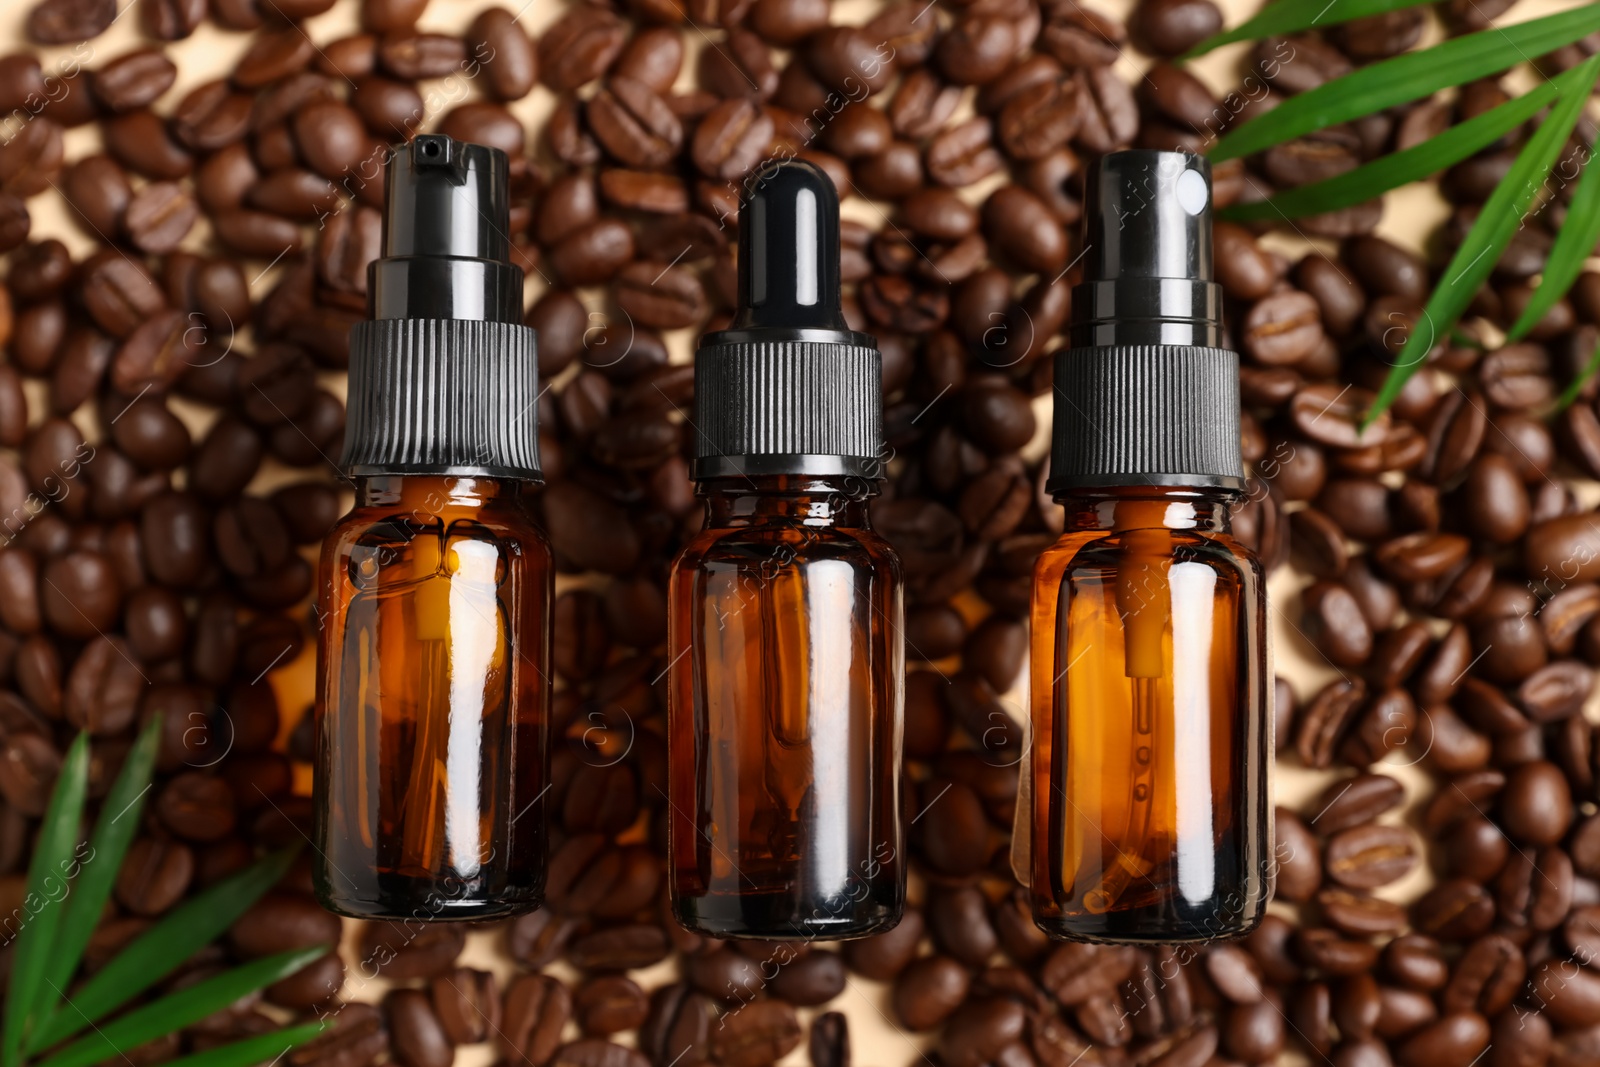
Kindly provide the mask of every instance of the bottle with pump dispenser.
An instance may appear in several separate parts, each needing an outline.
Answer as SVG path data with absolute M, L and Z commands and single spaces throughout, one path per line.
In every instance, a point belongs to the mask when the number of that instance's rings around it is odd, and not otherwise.
M 554 574 L 549 543 L 535 522 L 523 489 L 541 482 L 536 429 L 537 361 L 533 331 L 522 325 L 523 271 L 510 262 L 508 160 L 499 150 L 437 136 L 420 136 L 396 150 L 387 167 L 381 257 L 369 266 L 369 318 L 351 331 L 347 438 L 343 466 L 355 489 L 355 506 L 327 536 L 321 559 L 313 880 L 318 898 L 333 911 L 365 918 L 476 919 L 530 910 L 542 903 L 546 847 L 542 793 L 548 784 L 549 626 Z
M 899 786 L 903 668 L 900 566 L 890 546 L 869 527 L 866 503 L 883 474 L 881 357 L 872 338 L 848 330 L 841 313 L 838 199 L 830 179 L 808 162 L 770 163 L 747 178 L 739 217 L 739 309 L 728 329 L 705 336 L 697 355 L 694 477 L 706 505 L 706 522 L 673 564 L 669 596 L 669 879 L 673 912 L 682 926 L 717 937 L 798 940 L 856 937 L 888 929 L 900 918 L 906 889 Z
M 1032 893 L 1035 922 L 1053 937 L 1102 942 L 1173 942 L 1237 937 L 1254 929 L 1265 909 L 1271 851 L 1269 772 L 1272 763 L 1264 580 L 1257 560 L 1230 533 L 1230 512 L 1242 498 L 1237 355 L 1221 347 L 1221 292 L 1212 275 L 1210 164 L 1187 153 L 1134 150 L 1105 155 L 1087 175 L 1084 281 L 1073 290 L 1070 344 L 1056 356 L 1054 441 L 1048 490 L 1065 509 L 1065 532 L 1036 562 L 1032 607 Z

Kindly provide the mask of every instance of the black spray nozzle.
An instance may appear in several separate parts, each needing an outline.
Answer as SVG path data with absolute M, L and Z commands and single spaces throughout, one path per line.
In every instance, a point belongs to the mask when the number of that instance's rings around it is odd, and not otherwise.
M 739 305 L 730 329 L 736 331 L 767 328 L 847 331 L 840 300 L 840 232 L 838 196 L 830 178 L 811 162 L 791 159 L 766 164 L 751 176 L 741 200 L 738 259 Z
M 510 211 L 509 162 L 503 151 L 438 135 L 421 135 L 395 149 L 387 165 L 381 257 L 368 268 L 372 319 L 461 319 L 519 323 L 522 316 L 523 271 L 510 261 L 509 215 Z
M 1220 334 L 1220 292 L 1213 280 L 1211 173 L 1208 160 L 1182 151 L 1130 150 L 1106 154 L 1089 171 L 1086 182 L 1083 280 L 1073 294 L 1073 344 L 1141 344 L 1217 345 Z
M 1070 344 L 1056 352 L 1054 436 L 1048 490 L 1055 493 L 1090 487 L 1159 485 L 1242 489 L 1237 355 L 1221 347 L 1222 293 L 1213 276 L 1211 183 L 1208 161 L 1186 152 L 1128 150 L 1104 155 L 1087 174 L 1082 282 L 1073 289 Z

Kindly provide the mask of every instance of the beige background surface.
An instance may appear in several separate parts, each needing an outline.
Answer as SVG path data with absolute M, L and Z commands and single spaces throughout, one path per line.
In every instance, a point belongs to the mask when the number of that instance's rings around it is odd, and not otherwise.
M 828 1007 L 848 1014 L 857 1065 L 891 1067 L 921 1061 L 929 1036 L 906 1034 L 890 1019 L 886 987 L 852 976 L 846 992 Z M 1277 671 L 1289 678 L 1302 699 L 1337 673 L 1296 631 L 1299 589 L 1307 580 L 1285 567 L 1270 582 Z M 231 69 L 249 37 L 208 27 L 168 49 L 179 69 L 178 82 L 156 106 L 167 112 L 188 90 Z M 1447 209 L 1430 187 L 1415 186 L 1390 194 L 1378 233 L 1416 249 L 1447 215 Z M 59 237 L 80 257 L 96 245 L 71 219 L 59 195 L 53 191 L 29 200 L 34 235 Z M 281 699 L 286 734 L 312 699 L 313 657 L 310 647 L 297 661 L 273 675 Z M 132 0 L 112 29 L 88 45 L 84 66 L 92 68 L 143 44 Z M 1305 809 L 1335 774 L 1280 767 L 1275 781 L 1279 804 Z M 419 28 L 458 34 L 489 0 L 432 0 Z M 1191 69 L 1220 94 L 1237 85 L 1245 45 L 1234 45 L 1204 58 Z M 1431 794 L 1427 776 L 1415 765 L 1425 753 L 1406 748 L 1389 756 L 1382 768 L 1407 784 L 1410 811 Z M 470 933 L 463 962 L 509 977 L 515 968 L 501 951 L 499 931 Z M 302 24 L 310 39 L 322 45 L 356 29 L 356 0 L 340 0 L 333 10 Z M 427 130 L 453 105 L 477 96 L 467 81 L 449 79 L 420 87 L 431 106 Z M 26 0 L 0 0 L 0 41 L 19 43 L 29 4 Z M 566 9 L 563 0 L 528 0 L 519 19 L 534 35 Z M 510 108 L 533 129 L 550 109 L 554 97 L 542 86 Z M 1504 21 L 1522 21 L 1543 12 L 1577 6 L 1572 0 L 1521 0 Z M 1333 246 L 1275 233 L 1266 242 L 1294 259 L 1312 249 L 1329 254 Z M 834 22 L 860 22 L 877 10 L 879 0 L 836 0 Z M 845 202 L 844 213 L 876 228 L 887 220 L 881 207 L 854 196 Z M 98 132 L 87 127 L 68 131 L 65 141 L 69 160 L 98 149 Z M 712 37 L 689 29 L 680 86 L 690 85 L 698 51 L 711 45 Z M 1420 871 L 1381 894 L 1405 902 L 1415 898 L 1427 887 L 1427 875 Z M 361 980 L 353 967 L 345 994 L 350 998 L 376 1002 L 386 984 Z M 261 490 L 304 476 L 269 461 L 252 489 Z M 491 1045 L 477 1045 L 458 1051 L 457 1067 L 477 1067 L 495 1060 Z M 1257 9 L 1256 0 L 1219 0 L 1232 26 Z M 1104 14 L 1125 18 L 1134 0 L 1088 0 L 1084 5 Z M 665 963 L 634 976 L 647 988 L 673 979 L 673 964 Z M 1150 62 L 1130 49 L 1117 64 L 1131 80 Z M 667 337 L 676 359 L 687 359 L 693 342 L 688 330 Z M 72 54 L 72 48 L 38 49 L 47 73 Z M 1008 709 L 1020 720 L 1026 720 L 1026 697 L 1020 687 L 1007 696 Z M 346 959 L 357 959 L 358 923 L 346 922 Z M 1047 439 L 1049 408 L 1040 401 L 1041 431 L 1031 447 L 1041 451 Z M 274 270 L 253 278 L 252 293 L 259 298 L 272 286 Z M 188 238 L 196 250 L 210 247 L 203 221 Z M 186 405 L 182 413 L 198 428 L 209 416 L 203 409 Z M 997 177 L 966 191 L 976 200 L 985 196 L 1001 179 Z M 598 315 L 606 313 L 600 291 L 581 294 Z M 97 432 L 86 412 L 79 412 L 78 423 L 91 440 Z M 528 301 L 543 291 L 543 280 L 529 277 Z M 803 1043 L 784 1063 L 806 1063 Z M 575 976 L 563 963 L 549 969 L 567 980 Z M 326 384 L 342 393 L 342 376 L 328 375 Z M 1443 37 L 1437 22 L 1430 22 L 1427 41 Z M 1513 76 L 1514 85 L 1534 77 L 1525 71 Z M 516 12 L 522 0 L 498 0 Z M 42 390 L 29 398 L 43 411 Z M 1588 485 L 1583 490 L 1590 501 L 1600 494 Z M 247 334 L 239 344 L 248 351 Z

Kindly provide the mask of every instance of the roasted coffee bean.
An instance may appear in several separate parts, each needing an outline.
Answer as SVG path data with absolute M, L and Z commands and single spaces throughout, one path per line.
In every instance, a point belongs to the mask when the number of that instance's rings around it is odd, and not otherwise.
M 116 878 L 115 893 L 117 901 L 132 914 L 146 917 L 161 915 L 181 900 L 194 876 L 195 864 L 193 851 L 184 843 L 158 838 L 141 838 L 131 845 Z
M 1341 831 L 1331 836 L 1324 858 L 1324 866 L 1329 876 L 1342 884 L 1354 889 L 1373 889 L 1397 880 L 1410 871 L 1418 859 L 1418 850 L 1410 832 L 1402 828 L 1371 824 Z
M 1449 969 L 1443 957 L 1439 943 L 1433 939 L 1419 934 L 1406 934 L 1396 938 L 1385 947 L 1383 956 L 1385 969 L 1394 978 L 1414 990 L 1430 991 L 1442 988 L 1449 980 Z
M 574 965 L 587 970 L 622 970 L 648 966 L 664 958 L 670 949 L 665 934 L 658 925 L 638 924 L 590 933 L 576 939 L 568 946 L 567 957 Z
M 1509 853 L 1509 846 L 1500 830 L 1485 819 L 1473 817 L 1458 823 L 1450 832 L 1446 842 L 1452 873 L 1486 882 L 1500 872 Z
M 394 1058 L 405 1067 L 448 1067 L 454 1060 L 454 1047 L 425 993 L 415 989 L 395 989 L 386 996 L 383 1003 Z
M 974 1067 L 992 1061 L 996 1054 L 1021 1036 L 1025 1022 L 1025 1015 L 1021 1005 L 1012 1000 L 995 998 L 968 1002 L 951 1016 L 944 1030 L 941 1046 L 945 1058 L 952 1067 Z
M 1042 200 L 1021 186 L 1003 186 L 986 201 L 983 210 L 984 230 L 993 246 L 1025 270 L 1054 275 L 1065 263 L 1067 252 L 1066 235 Z
M 1316 805 L 1317 813 L 1310 822 L 1318 832 L 1329 835 L 1373 821 L 1380 815 L 1402 804 L 1405 796 L 1404 788 L 1397 780 L 1381 774 L 1364 774 L 1329 785 Z
M 149 110 L 135 110 L 104 122 L 102 129 L 108 153 L 129 169 L 149 179 L 171 181 L 186 177 L 194 168 L 194 159 L 189 150 L 175 140 L 166 124 Z
M 333 1024 L 329 1029 L 288 1054 L 286 1060 L 294 1067 L 339 1067 L 343 1065 L 366 1064 L 388 1053 L 389 1039 L 380 1011 L 374 1006 L 359 1002 L 350 1002 L 333 1015 Z
M 831 1011 L 819 1014 L 812 1021 L 808 1044 L 808 1054 L 813 1067 L 850 1067 L 851 1053 L 847 1016 L 840 1012 Z
M 62 699 L 63 710 L 68 720 L 78 727 L 96 735 L 114 735 L 126 730 L 134 720 L 142 693 L 148 681 L 131 654 L 127 642 L 121 638 L 102 635 L 89 642 L 79 654 L 68 675 Z
M 992 144 L 992 126 L 989 119 L 977 117 L 944 129 L 931 139 L 925 149 L 924 165 L 928 175 L 941 185 L 958 188 L 973 184 L 1001 169 L 1004 161 Z
M 272 892 L 262 898 L 241 916 L 229 930 L 229 942 L 243 958 L 259 958 L 295 948 L 338 945 L 340 919 L 323 910 L 310 896 L 289 892 Z
M 399 32 L 386 35 L 379 41 L 378 64 L 387 72 L 397 77 L 410 80 L 447 77 L 470 72 L 465 42 L 455 36 L 432 33 Z
M 988 920 L 986 899 L 975 888 L 968 887 L 942 892 L 930 899 L 926 908 L 927 917 L 938 945 L 958 960 L 972 966 L 980 966 L 988 960 L 998 946 L 996 934 Z
M 1464 1057 L 1468 1062 L 1480 1055 L 1488 1045 L 1490 1033 L 1488 1021 L 1477 1013 L 1463 1012 L 1444 1016 L 1406 1039 L 1398 1048 L 1396 1058 L 1399 1063 L 1421 1067 L 1458 1062 Z
M 630 979 L 620 975 L 611 975 L 594 979 L 579 987 L 574 997 L 574 1011 L 585 1033 L 602 1036 L 638 1027 L 646 1019 L 648 1004 L 644 991 Z
M 154 801 L 155 810 L 167 828 L 185 840 L 211 842 L 226 836 L 234 828 L 235 816 L 233 793 L 224 780 L 195 770 L 171 779 Z
M 448 971 L 463 948 L 465 935 L 461 929 L 447 924 L 433 924 L 424 927 L 419 931 L 394 922 L 371 922 L 364 927 L 361 941 L 363 956 L 374 970 L 396 981 L 418 978 L 430 978 Z
M 773 133 L 772 119 L 764 110 L 748 99 L 731 99 L 718 104 L 709 110 L 702 119 L 691 141 L 690 154 L 696 167 L 707 177 L 724 181 L 732 181 L 741 178 L 759 162 Z
M 1505 788 L 1500 794 L 1498 808 L 1502 824 L 1510 838 L 1521 843 L 1536 845 L 1554 844 L 1564 835 L 1572 820 L 1573 811 L 1570 791 L 1559 769 L 1548 761 L 1536 760 L 1514 768 L 1507 775 Z
M 793 1008 L 780 1000 L 756 1000 L 723 1016 L 722 1026 L 712 1034 L 712 1048 L 718 1061 L 733 1067 L 756 1067 L 776 1061 L 798 1045 L 802 1032 Z
M 698 321 L 704 313 L 706 302 L 699 280 L 693 273 L 671 264 L 639 261 L 624 268 L 613 281 L 619 306 L 638 323 L 645 326 L 666 329 L 680 328 Z
M 86 640 L 112 628 L 120 614 L 121 590 L 111 562 L 104 555 L 89 551 L 74 551 L 48 560 L 41 569 L 39 600 L 45 623 L 58 634 L 73 639 Z
M 1358 679 L 1330 682 L 1302 709 L 1295 742 L 1297 753 L 1307 766 L 1325 768 L 1330 765 L 1337 745 L 1366 695 L 1365 685 Z
M 864 977 L 879 981 L 891 981 L 916 955 L 917 946 L 926 929 L 919 910 L 908 908 L 897 926 L 888 932 L 842 943 L 842 955 L 850 968 Z
M 1018 28 L 1015 22 L 1000 15 L 973 13 L 957 20 L 950 30 L 940 38 L 934 54 L 941 72 L 951 83 L 959 85 L 980 85 L 991 81 L 1000 75 L 1013 60 L 1018 50 Z
M 1211 0 L 1142 0 L 1128 20 L 1129 31 L 1141 48 L 1161 56 L 1174 56 L 1182 54 L 1201 41 L 1220 31 L 1222 24 L 1221 12 Z M 1266 1059 L 1271 1057 L 1253 1057 L 1259 1059 Z
M 916 960 L 901 971 L 895 981 L 893 1001 L 897 1018 L 911 1030 L 932 1030 L 941 1024 L 964 1001 L 970 982 L 969 973 L 951 958 L 942 956 L 929 956 Z
M 549 260 L 551 266 L 565 282 L 577 286 L 598 284 L 609 279 L 632 259 L 634 249 L 633 234 L 623 223 L 612 219 L 600 219 L 568 235 L 552 250 Z
M 1134 952 L 1125 946 L 1106 947 L 1078 944 L 1056 946 L 1045 960 L 1039 973 L 1040 984 L 1065 1006 L 1075 1006 L 1093 998 L 1108 993 L 1133 973 L 1138 961 Z
M 67 44 L 90 40 L 106 30 L 118 16 L 118 7 L 114 0 L 42 0 L 30 10 L 26 25 L 29 38 L 41 44 Z
M 1302 594 L 1304 609 L 1301 625 L 1303 632 L 1334 665 L 1350 667 L 1362 665 L 1371 655 L 1373 644 L 1372 631 L 1355 598 L 1346 587 L 1332 582 L 1317 582 Z
M 840 956 L 836 952 L 816 951 L 784 964 L 768 987 L 772 993 L 798 1006 L 816 1006 L 830 1001 L 844 990 L 847 980 L 845 967 Z
M 140 8 L 141 25 L 147 35 L 159 40 L 172 41 L 187 38 L 197 29 L 207 13 L 207 5 L 196 0 L 157 0 L 157 2 Z
M 125 173 L 115 160 L 105 155 L 90 155 L 68 166 L 62 176 L 62 195 L 83 219 L 92 234 L 107 240 L 121 232 L 122 216 L 133 196 L 132 189 Z
M 149 664 L 173 658 L 181 653 L 187 637 L 187 619 L 181 599 L 173 592 L 158 586 L 147 586 L 130 594 L 124 610 L 123 625 L 132 652 L 139 661 Z
M 307 965 L 297 972 L 268 986 L 263 993 L 264 999 L 281 1007 L 296 1009 L 314 1008 L 331 1003 L 342 988 L 346 974 L 345 962 L 334 952 L 330 952 Z
M 39 592 L 39 561 L 33 553 L 21 547 L 0 548 L 0 621 L 13 634 L 24 636 L 37 631 L 43 623 Z
M 102 66 L 90 76 L 90 85 L 102 106 L 113 112 L 129 111 L 148 106 L 161 96 L 176 80 L 177 66 L 158 49 L 150 48 L 129 52 Z
M 661 168 L 675 155 L 682 141 L 682 125 L 662 99 L 649 87 L 631 78 L 616 76 L 590 100 L 586 112 L 591 130 L 604 149 L 625 165 L 647 169 Z
M 609 12 L 601 9 L 575 8 L 546 29 L 538 42 L 537 67 L 541 79 L 553 90 L 562 91 L 576 88 L 598 78 L 611 64 L 625 45 L 625 31 L 621 22 Z
M 1254 304 L 1244 321 L 1243 345 L 1246 354 L 1259 363 L 1270 366 L 1297 364 L 1313 353 L 1323 339 L 1319 305 L 1310 295 L 1294 290 L 1283 290 L 1269 295 Z

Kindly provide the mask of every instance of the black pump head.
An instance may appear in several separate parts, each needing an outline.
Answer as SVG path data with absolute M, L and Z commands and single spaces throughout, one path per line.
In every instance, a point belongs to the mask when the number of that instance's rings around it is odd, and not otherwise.
M 538 370 L 535 332 L 522 324 L 523 271 L 509 260 L 509 162 L 502 151 L 437 135 L 423 135 L 394 149 L 387 164 L 381 254 L 369 267 L 369 319 L 351 329 L 347 434 L 343 464 L 350 476 L 417 474 L 541 480 L 537 435 Z
M 511 262 L 509 162 L 499 149 L 457 141 L 442 135 L 421 135 L 396 149 L 386 169 L 381 256 L 369 266 L 370 312 L 374 319 L 469 319 L 517 323 L 522 317 L 523 270 Z
M 739 306 L 728 329 L 704 336 L 696 358 L 697 452 L 692 475 L 698 479 L 759 475 L 882 477 L 881 358 L 873 338 L 847 328 L 840 299 L 840 243 L 838 194 L 828 176 L 811 162 L 789 159 L 766 163 L 751 174 L 741 197 L 739 248 Z
M 1104 155 L 1086 175 L 1084 277 L 1073 293 L 1073 345 L 1155 344 L 1218 345 L 1221 331 L 1221 292 L 1213 277 L 1211 169 L 1206 158 L 1182 152 L 1130 150 Z

